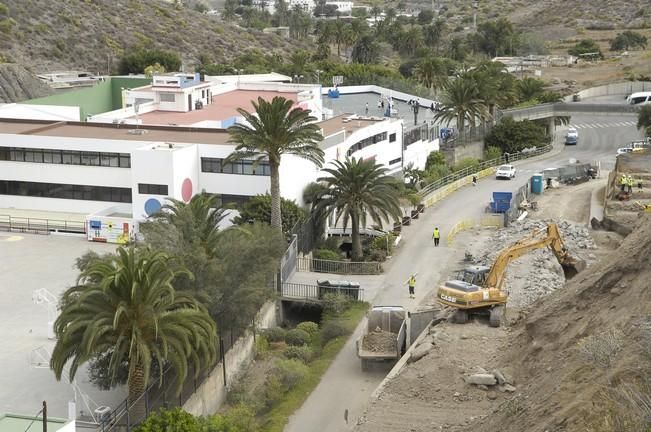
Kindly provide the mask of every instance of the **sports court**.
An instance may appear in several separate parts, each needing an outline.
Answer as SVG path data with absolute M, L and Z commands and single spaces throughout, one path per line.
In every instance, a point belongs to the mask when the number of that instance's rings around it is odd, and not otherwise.
M 68 418 L 68 401 L 75 400 L 75 391 L 65 378 L 58 383 L 49 368 L 38 367 L 38 363 L 45 366 L 55 341 L 48 339 L 48 306 L 47 299 L 36 305 L 33 300 L 34 291 L 41 290 L 41 298 L 56 300 L 65 289 L 75 281 L 78 272 L 74 267 L 75 259 L 89 249 L 100 253 L 114 250 L 114 245 L 90 243 L 82 236 L 42 235 L 0 232 L 0 414 L 7 413 L 26 415 L 34 415 L 40 410 L 43 400 L 47 401 L 49 417 Z M 123 400 L 126 394 L 123 389 L 110 392 L 99 391 L 89 383 L 85 369 L 77 374 L 76 385 L 98 405 L 114 406 Z M 88 415 L 88 408 L 77 391 L 77 416 L 83 411 L 84 416 Z M 90 410 L 97 408 L 93 402 L 89 402 Z

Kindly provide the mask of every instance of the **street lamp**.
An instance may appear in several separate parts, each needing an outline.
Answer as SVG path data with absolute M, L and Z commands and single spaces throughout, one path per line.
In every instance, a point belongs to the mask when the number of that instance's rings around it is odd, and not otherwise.
M 295 82 L 300 83 L 300 80 L 304 78 L 304 75 L 294 75 L 294 81 L 297 81 Z
M 322 71 L 324 70 L 316 69 L 315 71 L 317 78 L 317 83 L 320 84 L 320 73 L 324 72 Z
M 419 110 L 419 103 L 415 101 L 412 101 L 411 103 L 411 107 L 414 114 L 414 125 L 417 125 L 417 117 Z

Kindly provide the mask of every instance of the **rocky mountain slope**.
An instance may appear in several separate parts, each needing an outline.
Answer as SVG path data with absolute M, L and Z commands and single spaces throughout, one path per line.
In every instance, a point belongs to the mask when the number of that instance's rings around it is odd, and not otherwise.
M 158 0 L 0 0 L 0 63 L 3 59 L 21 64 L 36 73 L 57 69 L 86 69 L 92 72 L 106 73 L 109 68 L 115 73 L 120 56 L 137 45 L 174 51 L 181 54 L 186 70 L 193 70 L 199 54 L 206 54 L 214 60 L 234 57 L 251 48 L 257 48 L 265 52 L 287 53 L 306 43 L 283 39 L 278 36 L 242 28 L 219 21 L 214 17 L 201 14 L 192 9 L 175 7 L 173 2 Z
M 6 64 L 0 64 L 0 103 L 5 102 L 13 102 L 26 100 L 46 96 L 52 94 L 53 90 L 49 86 L 42 82 L 20 65 L 8 63 Z

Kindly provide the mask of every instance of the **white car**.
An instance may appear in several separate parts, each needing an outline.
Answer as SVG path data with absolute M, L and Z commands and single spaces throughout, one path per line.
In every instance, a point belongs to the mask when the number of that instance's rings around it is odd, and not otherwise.
M 624 148 L 619 148 L 617 151 L 617 156 L 621 155 L 622 154 L 629 153 L 633 151 L 633 148 L 627 147 L 622 147 Z
M 496 179 L 504 178 L 511 179 L 515 177 L 516 173 L 516 168 L 512 165 L 503 165 L 499 167 L 498 168 L 496 172 Z

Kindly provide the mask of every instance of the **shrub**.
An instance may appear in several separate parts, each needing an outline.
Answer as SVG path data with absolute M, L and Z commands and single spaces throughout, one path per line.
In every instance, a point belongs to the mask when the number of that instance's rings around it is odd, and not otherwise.
M 286 335 L 285 340 L 289 345 L 298 346 L 302 346 L 310 343 L 310 334 L 303 330 L 297 329 L 293 329 L 288 331 Z
M 371 243 L 371 249 L 373 249 L 384 252 L 392 253 L 394 249 L 396 236 L 391 233 L 389 233 L 382 236 L 375 237 Z
M 270 327 L 272 328 L 262 329 L 261 333 L 264 338 L 269 342 L 284 342 L 287 332 L 286 330 L 280 327 Z
M 340 241 L 338 237 L 328 237 L 324 242 L 323 246 L 320 248 L 323 249 L 330 250 L 335 252 L 340 255 L 341 251 L 339 248 Z
M 480 164 L 478 159 L 473 158 L 465 158 L 461 160 L 454 166 L 454 171 L 460 171 L 465 169 L 478 170 Z
M 254 408 L 244 404 L 239 404 L 231 408 L 225 414 L 217 414 L 204 418 L 198 419 L 202 431 L 221 432 L 251 432 L 259 430 L 259 425 L 256 419 Z
M 164 67 L 166 71 L 174 72 L 179 70 L 181 65 L 181 60 L 178 54 L 171 51 L 139 49 L 124 56 L 121 60 L 119 68 L 121 74 L 136 73 L 143 73 L 146 67 L 157 63 Z
M 165 432 L 169 431 L 200 432 L 200 426 L 198 420 L 191 414 L 179 408 L 175 408 L 168 410 L 162 409 L 149 415 L 146 420 L 135 429 L 136 432 Z
M 342 257 L 340 253 L 327 249 L 318 249 L 320 250 L 316 250 L 313 254 L 314 259 L 330 260 L 334 261 L 338 261 L 342 259 Z
M 294 359 L 289 359 L 285 360 L 281 360 L 277 361 L 275 367 L 273 368 L 271 376 L 277 377 L 285 392 L 291 389 L 301 381 L 307 377 L 309 373 L 309 370 L 307 366 L 298 360 Z
M 257 195 L 251 198 L 239 207 L 239 216 L 233 219 L 233 223 L 240 225 L 257 221 L 269 224 L 271 221 L 271 197 L 268 193 L 264 195 Z M 305 219 L 305 211 L 298 206 L 294 201 L 281 198 L 281 205 L 282 229 L 284 233 L 288 233 L 293 228 L 296 223 Z M 260 171 L 264 168 L 260 166 L 255 169 Z
M 500 148 L 498 147 L 493 146 L 489 146 L 484 153 L 484 160 L 488 161 L 500 158 L 502 156 L 502 152 Z
M 317 333 L 318 333 L 319 329 L 319 327 L 317 323 L 309 321 L 305 321 L 300 323 L 296 326 L 296 329 L 302 330 L 309 334 L 310 336 L 311 337 Z
M 321 334 L 322 338 L 324 344 L 331 340 L 341 336 L 344 336 L 348 334 L 348 330 L 340 322 L 332 320 L 334 321 L 326 321 L 323 325 L 321 330 Z
M 430 153 L 429 153 L 428 157 L 427 157 L 425 169 L 426 171 L 430 169 L 432 167 L 438 165 L 444 165 L 446 164 L 445 157 L 443 153 L 439 151 L 434 151 Z
M 343 294 L 337 293 L 327 293 L 323 295 L 322 303 L 323 309 L 326 314 L 332 314 L 336 315 L 340 314 L 350 305 L 351 299 Z
M 286 348 L 284 352 L 284 356 L 289 359 L 294 359 L 299 360 L 304 363 L 308 363 L 313 357 L 314 354 L 313 349 L 306 345 L 301 346 L 290 346 Z
M 261 335 L 257 335 L 255 343 L 255 359 L 262 359 L 268 356 L 269 349 L 269 342 L 266 337 Z

